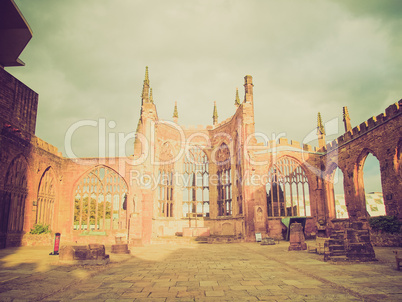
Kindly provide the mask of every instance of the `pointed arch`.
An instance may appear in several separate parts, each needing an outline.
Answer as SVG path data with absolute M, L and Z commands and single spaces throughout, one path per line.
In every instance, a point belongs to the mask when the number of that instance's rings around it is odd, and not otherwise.
M 344 181 L 343 172 L 334 161 L 327 169 L 326 174 L 325 190 L 327 198 L 326 197 L 327 203 L 328 214 L 330 219 L 339 218 L 348 218 L 348 213 L 345 199 L 344 188 Z
M 310 202 L 309 197 L 309 185 L 307 175 L 301 163 L 295 159 L 289 156 L 283 156 L 276 161 L 268 172 L 268 181 L 266 185 L 267 199 L 268 216 L 274 217 L 281 216 L 311 216 Z
M 48 167 L 44 172 L 41 177 L 38 188 L 37 199 L 36 224 L 42 224 L 47 225 L 51 227 L 53 226 L 54 208 L 55 199 L 56 193 L 56 185 L 55 181 L 54 172 L 52 168 Z
M 122 176 L 112 168 L 104 165 L 98 165 L 88 171 L 82 175 L 76 184 L 74 192 L 74 230 L 114 230 L 127 228 L 127 216 L 125 204 L 128 193 L 128 185 Z
M 209 217 L 209 163 L 208 158 L 204 151 L 199 146 L 191 146 L 186 152 L 184 160 L 184 175 L 185 187 L 183 193 L 183 204 L 182 208 L 183 212 L 183 217 L 189 217 L 193 215 Z
M 174 178 L 174 150 L 170 142 L 167 141 L 162 144 L 160 151 L 159 157 L 160 161 L 158 178 L 159 182 L 158 187 L 158 216 L 163 217 L 174 217 Z
M 3 192 L 3 197 L 4 207 L 2 215 L 2 221 L 0 224 L 2 233 L 21 233 L 23 230 L 26 198 L 28 193 L 27 177 L 28 169 L 27 159 L 21 154 L 13 159 L 8 168 L 6 175 Z
M 365 148 L 358 157 L 356 167 L 357 165 L 357 183 L 355 183 L 356 189 L 358 193 L 359 200 L 362 207 L 362 212 L 369 216 L 376 216 L 385 215 L 385 209 L 384 200 L 382 194 L 381 174 L 380 169 L 380 162 L 376 154 L 372 150 Z M 366 190 L 365 186 L 367 185 L 367 175 L 365 177 L 365 171 L 367 173 L 367 161 L 370 156 L 374 157 L 376 161 L 369 160 L 374 167 L 371 167 L 378 171 L 377 172 L 376 181 L 379 181 L 380 183 L 381 192 Z

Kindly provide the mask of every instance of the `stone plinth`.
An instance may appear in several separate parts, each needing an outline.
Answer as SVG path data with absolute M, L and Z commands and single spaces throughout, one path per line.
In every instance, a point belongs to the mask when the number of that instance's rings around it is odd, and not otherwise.
M 302 225 L 299 223 L 295 222 L 290 225 L 290 234 L 289 238 L 290 244 L 288 251 L 298 250 L 306 250 L 307 248 L 307 244 L 305 243 L 305 239 Z

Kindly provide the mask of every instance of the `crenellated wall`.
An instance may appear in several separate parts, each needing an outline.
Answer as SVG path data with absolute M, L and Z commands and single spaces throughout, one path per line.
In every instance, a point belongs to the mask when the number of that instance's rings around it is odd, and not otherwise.
M 326 205 L 333 203 L 333 197 L 330 193 L 333 187 L 330 181 L 334 170 L 339 166 L 344 176 L 344 183 L 345 199 L 350 219 L 366 219 L 368 215 L 365 206 L 365 194 L 363 178 L 363 170 L 364 162 L 368 154 L 372 154 L 378 159 L 380 166 L 382 191 L 387 215 L 394 215 L 402 219 L 402 181 L 400 173 L 400 153 L 402 133 L 402 100 L 397 103 L 393 104 L 386 109 L 385 112 L 362 123 L 330 143 L 326 146 L 327 152 L 323 159 L 325 164 L 326 194 Z M 332 208 L 328 213 L 328 217 L 332 219 L 336 216 Z

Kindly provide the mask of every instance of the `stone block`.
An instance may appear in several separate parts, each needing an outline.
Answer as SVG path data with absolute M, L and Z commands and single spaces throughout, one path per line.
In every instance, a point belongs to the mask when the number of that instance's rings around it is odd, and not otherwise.
M 109 255 L 105 255 L 105 246 L 98 244 L 91 244 L 87 246 L 61 246 L 59 253 L 59 261 L 66 261 L 71 263 L 82 264 L 103 264 L 109 262 Z
M 115 244 L 111 246 L 111 253 L 122 254 L 129 254 L 130 252 L 130 250 L 128 248 L 128 244 Z

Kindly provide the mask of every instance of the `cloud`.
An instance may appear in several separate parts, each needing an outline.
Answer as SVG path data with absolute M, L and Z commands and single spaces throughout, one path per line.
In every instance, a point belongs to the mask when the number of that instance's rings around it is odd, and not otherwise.
M 213 101 L 217 101 L 219 120 L 224 120 L 234 113 L 235 88 L 239 86 L 240 98 L 243 98 L 243 77 L 247 74 L 253 75 L 256 129 L 267 134 L 285 132 L 290 139 L 301 141 L 316 125 L 317 111 L 321 112 L 324 122 L 342 116 L 342 106 L 348 106 L 353 125 L 359 124 L 371 116 L 381 113 L 385 107 L 401 98 L 400 79 L 402 75 L 402 37 L 397 25 L 401 25 L 396 13 L 400 11 L 399 1 L 359 1 L 181 1 L 77 0 L 63 1 L 41 0 L 15 0 L 33 30 L 34 37 L 21 56 L 27 67 L 7 69 L 40 94 L 37 132 L 38 136 L 64 150 L 64 135 L 72 124 L 80 120 L 105 118 L 116 122 L 116 128 L 107 130 L 128 133 L 135 130 L 138 121 L 140 100 L 145 67 L 149 65 L 151 85 L 160 118 L 171 119 L 174 103 L 178 100 L 179 122 L 185 124 L 212 124 Z M 77 134 L 74 144 L 79 156 L 97 156 L 98 150 L 95 130 L 88 127 Z

